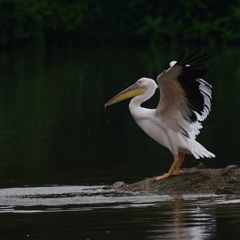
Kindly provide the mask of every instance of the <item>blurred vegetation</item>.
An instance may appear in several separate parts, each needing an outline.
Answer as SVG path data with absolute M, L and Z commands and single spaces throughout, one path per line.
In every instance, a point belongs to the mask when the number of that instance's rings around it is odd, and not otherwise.
M 234 0 L 230 1 L 222 0 L 211 0 L 207 1 L 197 0 L 174 0 L 170 1 L 166 0 L 153 1 L 145 0 L 73 0 L 0 0 L 0 47 L 14 47 L 34 45 L 43 45 L 47 46 L 58 45 L 101 44 L 154 44 L 193 43 L 215 44 L 218 43 L 237 43 L 240 39 L 240 0 Z

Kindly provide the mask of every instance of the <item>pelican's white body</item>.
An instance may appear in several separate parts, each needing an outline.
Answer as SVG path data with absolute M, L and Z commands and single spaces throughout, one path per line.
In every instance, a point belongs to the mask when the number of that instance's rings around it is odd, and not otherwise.
M 199 54 L 200 49 L 189 56 L 185 57 L 185 51 L 177 61 L 171 61 L 169 69 L 163 71 L 157 78 L 157 85 L 155 81 L 149 78 L 142 78 L 132 85 L 118 94 L 106 103 L 105 107 L 127 99 L 132 98 L 129 105 L 130 112 L 135 120 L 142 130 L 157 142 L 170 150 L 174 157 L 173 163 L 167 173 L 157 177 L 156 181 L 174 175 L 178 175 L 183 173 L 182 169 L 185 153 L 192 154 L 195 158 L 206 157 L 210 158 L 215 156 L 195 140 L 196 136 L 199 134 L 202 127 L 201 123 L 208 115 L 211 109 L 212 90 L 212 86 L 204 80 L 207 70 L 205 62 L 213 56 L 210 54 Z M 151 98 L 159 86 L 160 93 L 160 100 L 156 109 L 148 109 L 141 107 L 141 104 Z
M 176 122 L 173 120 L 169 121 L 165 113 L 161 114 L 157 109 L 148 109 L 141 107 L 141 104 L 151 98 L 155 91 L 158 87 L 154 80 L 147 78 L 142 78 L 137 82 L 142 86 L 147 88 L 146 92 L 140 95 L 135 97 L 130 101 L 129 108 L 132 115 L 136 122 L 144 132 L 160 144 L 164 146 L 170 150 L 174 156 L 178 156 L 180 151 L 189 154 L 193 154 L 195 158 L 206 157 L 214 157 L 214 154 L 213 154 L 207 150 L 200 144 L 195 140 L 195 134 L 192 138 L 185 136 L 175 128 Z M 193 123 L 192 126 L 189 126 L 189 129 L 197 127 Z M 197 131 L 200 127 L 202 126 L 198 126 Z M 181 119 L 179 116 L 179 122 Z

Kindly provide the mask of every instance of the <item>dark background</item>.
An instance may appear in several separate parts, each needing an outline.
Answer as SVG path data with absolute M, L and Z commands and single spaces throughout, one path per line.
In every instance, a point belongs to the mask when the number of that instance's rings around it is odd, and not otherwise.
M 204 52 L 211 52 L 214 56 L 209 63 L 210 72 L 207 80 L 213 87 L 212 109 L 197 139 L 202 145 L 215 154 L 217 158 L 196 160 L 193 156 L 187 156 L 183 167 L 194 167 L 201 161 L 208 167 L 217 168 L 239 164 L 240 114 L 239 108 L 240 72 L 240 1 L 164 0 L 160 1 L 138 0 L 67 0 L 63 1 L 49 0 L 0 0 L 0 239 L 7 239 L 138 239 L 188 239 L 192 236 L 199 239 L 239 239 L 239 199 L 228 196 L 202 196 L 189 197 L 179 196 L 170 197 L 158 196 L 156 200 L 144 199 L 141 194 L 117 193 L 102 189 L 118 180 L 130 183 L 165 173 L 172 163 L 173 158 L 169 150 L 156 143 L 139 128 L 128 111 L 128 101 L 117 104 L 104 111 L 104 104 L 113 96 L 143 76 L 155 79 L 160 72 L 168 67 L 169 62 L 178 58 L 186 47 L 191 52 L 202 46 Z M 143 105 L 146 107 L 156 107 L 160 95 L 157 90 L 156 95 Z
M 145 0 L 125 0 L 119 1 L 103 0 L 22 0 L 0 0 L 0 47 L 13 47 L 38 45 L 39 46 L 69 46 L 87 44 L 159 44 L 170 45 L 183 43 L 188 45 L 199 44 L 227 44 L 238 43 L 240 36 L 240 1 L 211 0 L 207 1 L 197 0 L 174 0 L 170 1 L 166 0 L 153 1 Z

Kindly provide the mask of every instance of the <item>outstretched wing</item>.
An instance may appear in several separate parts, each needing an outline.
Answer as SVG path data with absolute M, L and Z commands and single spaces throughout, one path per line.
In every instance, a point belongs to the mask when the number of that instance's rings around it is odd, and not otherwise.
M 160 101 L 157 109 L 157 113 L 160 114 L 163 119 L 166 117 L 166 121 L 168 121 L 171 127 L 175 130 L 179 131 L 186 136 L 193 138 L 198 134 L 202 124 L 198 121 L 203 121 L 207 116 L 211 108 L 211 85 L 204 80 L 208 71 L 209 71 L 206 65 L 206 61 L 210 59 L 213 55 L 209 54 L 199 54 L 201 49 L 186 57 L 186 50 L 181 56 L 178 61 L 170 63 L 170 68 L 164 71 L 156 78 L 159 85 L 160 93 Z

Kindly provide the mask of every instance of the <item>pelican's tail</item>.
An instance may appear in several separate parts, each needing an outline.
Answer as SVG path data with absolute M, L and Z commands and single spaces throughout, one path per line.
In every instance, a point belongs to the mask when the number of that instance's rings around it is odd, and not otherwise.
M 190 150 L 193 155 L 196 159 L 207 157 L 208 158 L 214 158 L 215 156 L 215 154 L 214 154 L 209 151 L 196 141 L 192 139 L 188 139 L 192 142 L 190 142 L 191 150 Z

